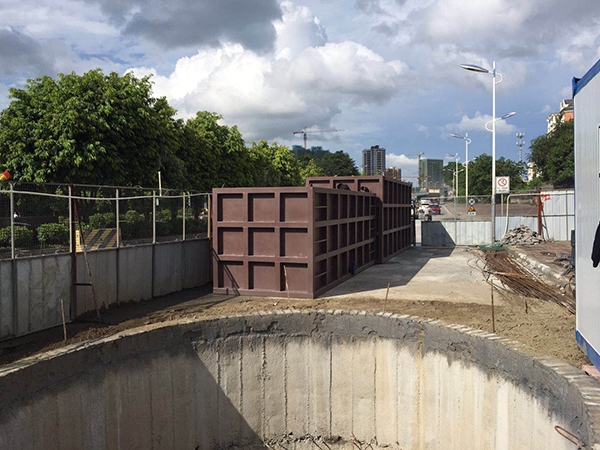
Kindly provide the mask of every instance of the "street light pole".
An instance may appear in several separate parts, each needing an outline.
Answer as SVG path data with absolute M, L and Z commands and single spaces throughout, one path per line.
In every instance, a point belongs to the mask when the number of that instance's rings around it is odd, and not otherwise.
M 459 157 L 458 152 L 454 155 L 448 153 L 445 155 L 451 157 L 455 158 L 455 172 L 456 179 L 453 178 L 454 197 L 456 198 L 458 193 L 458 165 Z
M 493 60 L 493 72 L 492 101 L 492 172 L 492 190 L 491 209 L 492 231 L 492 243 L 495 243 L 495 234 L 496 212 L 495 204 L 496 202 L 496 184 L 495 180 L 496 174 L 496 83 L 496 64 Z
M 496 71 L 496 64 L 493 60 L 492 70 L 491 72 L 487 69 L 474 65 L 464 64 L 460 66 L 464 69 L 481 73 L 491 73 L 493 81 L 492 90 L 492 130 L 487 130 L 492 132 L 492 181 L 491 215 L 492 225 L 492 242 L 495 242 L 495 228 L 496 216 L 495 205 L 496 185 L 495 181 L 496 175 L 496 85 L 503 81 L 503 76 Z M 501 77 L 499 81 L 495 80 L 497 76 Z
M 450 134 L 450 136 L 461 139 L 465 140 L 466 147 L 465 151 L 466 155 L 465 160 L 464 166 L 465 164 L 465 196 L 468 200 L 469 195 L 468 184 L 468 172 L 469 156 L 468 158 L 469 144 L 473 141 L 468 137 L 468 133 L 465 133 L 465 136 L 460 135 L 456 134 Z

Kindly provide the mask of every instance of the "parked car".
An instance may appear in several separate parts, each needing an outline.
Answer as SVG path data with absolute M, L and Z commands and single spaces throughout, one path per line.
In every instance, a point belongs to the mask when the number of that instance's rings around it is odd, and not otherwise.
M 432 214 L 436 215 L 440 215 L 441 213 L 441 208 L 439 204 L 431 204 L 429 207 L 430 210 Z

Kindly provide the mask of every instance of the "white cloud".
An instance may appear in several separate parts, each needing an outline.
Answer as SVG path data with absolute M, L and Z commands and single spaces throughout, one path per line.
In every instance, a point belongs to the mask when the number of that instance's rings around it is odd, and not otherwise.
M 180 58 L 170 76 L 158 76 L 155 69 L 142 67 L 131 69 L 137 76 L 154 73 L 155 95 L 166 96 L 183 117 L 189 117 L 202 110 L 216 111 L 223 115 L 226 123 L 236 124 L 248 140 L 280 138 L 304 126 L 331 127 L 332 121 L 345 109 L 355 105 L 384 103 L 397 94 L 408 71 L 407 64 L 397 60 L 388 61 L 365 46 L 349 41 L 292 49 L 286 44 L 297 30 L 298 21 L 306 24 L 314 19 L 304 8 L 295 8 L 286 2 L 283 20 L 276 27 L 285 44 L 276 43 L 282 57 L 278 59 L 246 50 L 240 44 L 225 44 L 217 49 L 202 49 L 195 56 Z M 318 35 L 320 28 L 311 27 L 311 33 Z M 293 29 L 289 33 L 288 25 Z
M 302 51 L 307 48 L 325 45 L 327 41 L 327 35 L 325 29 L 307 7 L 298 5 L 286 0 L 281 3 L 283 14 L 282 19 L 274 22 L 275 29 L 277 33 L 277 39 L 275 47 L 275 59 L 285 58 L 290 59 L 295 58 Z
M 430 136 L 430 134 L 427 126 L 422 124 L 415 124 L 415 129 L 420 133 L 428 137 Z
M 386 165 L 389 167 L 399 167 L 401 168 L 407 166 L 418 166 L 418 159 L 409 157 L 404 154 L 397 155 L 393 153 L 386 153 Z
M 492 125 L 492 116 L 487 114 L 483 114 L 477 111 L 473 117 L 463 116 L 459 122 L 455 124 L 448 124 L 444 126 L 443 132 L 442 136 L 446 136 L 450 133 L 466 132 L 473 131 L 484 131 L 486 123 L 489 123 L 488 128 L 491 129 Z M 499 120 L 500 115 L 498 113 L 496 123 L 496 134 L 510 134 L 516 132 L 517 128 L 516 126 L 509 123 L 505 120 Z

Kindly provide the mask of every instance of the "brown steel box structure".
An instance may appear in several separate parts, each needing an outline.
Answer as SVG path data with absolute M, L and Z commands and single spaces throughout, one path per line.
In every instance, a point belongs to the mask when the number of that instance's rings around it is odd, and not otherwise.
M 302 187 L 280 188 L 232 188 L 214 189 L 212 202 L 213 234 L 213 289 L 214 293 L 305 298 L 314 298 L 375 263 L 377 247 L 376 205 L 377 197 L 372 193 L 334 189 Z
M 378 201 L 375 205 L 378 211 L 374 212 L 377 218 L 377 248 L 376 263 L 383 263 L 411 246 L 412 239 L 411 189 L 413 184 L 381 176 L 352 176 L 348 177 L 310 177 L 306 179 L 306 186 L 323 187 L 338 189 L 346 188 L 355 191 L 368 191 L 377 195 Z

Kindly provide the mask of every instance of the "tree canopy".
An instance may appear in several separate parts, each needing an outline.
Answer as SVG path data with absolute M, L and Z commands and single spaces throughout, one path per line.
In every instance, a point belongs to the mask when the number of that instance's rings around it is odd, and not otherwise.
M 475 196 L 480 195 L 491 195 L 492 185 L 491 175 L 492 171 L 492 156 L 483 154 L 470 161 L 469 165 L 469 195 Z M 516 162 L 502 157 L 496 160 L 496 176 L 506 176 L 510 177 L 510 184 L 511 190 L 521 190 L 526 188 L 526 183 L 522 178 L 525 168 L 524 163 Z M 444 182 L 449 186 L 453 186 L 453 176 L 455 169 L 455 163 L 450 161 L 443 169 Z M 465 196 L 465 172 L 463 164 L 459 164 L 459 168 L 458 191 L 457 196 Z
M 556 187 L 574 187 L 574 121 L 569 122 L 559 123 L 555 129 L 548 134 L 539 136 L 531 141 L 530 152 L 528 156 L 529 161 L 533 163 L 537 174 L 543 182 L 552 184 Z
M 312 156 L 297 160 L 288 147 L 262 140 L 247 145 L 237 127 L 220 124 L 222 118 L 218 113 L 202 111 L 188 120 L 176 119 L 176 112 L 164 98 L 154 98 L 151 77 L 137 78 L 131 74 L 121 76 L 113 72 L 107 75 L 98 69 L 83 74 L 61 74 L 55 79 L 46 76 L 28 81 L 23 89 L 10 89 L 10 105 L 0 113 L 0 167 L 11 172 L 14 181 L 67 183 L 149 187 L 158 185 L 158 172 L 161 171 L 162 186 L 188 190 L 208 191 L 214 187 L 293 186 L 302 185 L 306 176 L 359 175 L 356 165 L 349 155 L 341 151 L 330 153 L 319 149 L 318 158 Z
M 0 162 L 19 181 L 93 183 L 120 185 L 155 185 L 158 171 L 165 167 L 169 167 L 164 179 L 168 185 L 172 179 L 180 176 L 181 161 L 177 160 L 172 149 L 177 148 L 179 124 L 173 119 L 175 112 L 164 99 L 156 99 L 151 96 L 151 85 L 148 78 L 138 79 L 131 75 L 120 76 L 115 73 L 105 75 L 99 70 L 93 70 L 81 76 L 75 74 L 61 75 L 55 80 L 46 76 L 28 81 L 24 89 L 10 89 L 11 104 L 0 114 Z
M 317 166 L 319 166 L 323 172 L 324 176 L 356 176 L 360 174 L 353 159 L 346 153 L 341 150 L 334 153 L 326 153 L 321 159 L 317 161 Z

